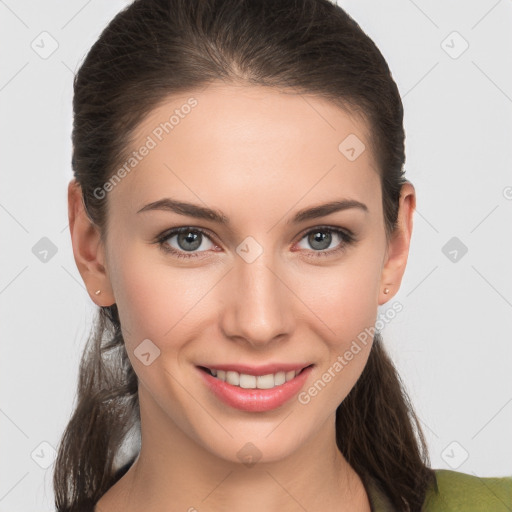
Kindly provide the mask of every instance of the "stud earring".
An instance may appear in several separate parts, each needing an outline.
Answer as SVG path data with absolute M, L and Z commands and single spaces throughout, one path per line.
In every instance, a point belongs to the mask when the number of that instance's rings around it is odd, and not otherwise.
M 97 290 L 96 292 L 95 290 L 95 295 L 99 295 L 101 292 L 101 290 Z
M 387 288 L 384 289 L 384 294 L 388 294 L 389 293 L 389 289 Z

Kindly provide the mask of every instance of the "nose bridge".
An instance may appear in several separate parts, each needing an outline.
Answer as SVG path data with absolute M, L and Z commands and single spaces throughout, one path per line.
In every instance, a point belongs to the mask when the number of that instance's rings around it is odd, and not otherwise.
M 223 313 L 223 327 L 225 334 L 231 337 L 240 337 L 255 346 L 267 344 L 279 336 L 289 334 L 292 327 L 291 315 L 290 292 L 284 284 L 285 279 L 279 275 L 282 271 L 271 250 L 258 250 L 254 240 L 246 240 L 246 246 L 243 241 L 237 249 L 239 255 L 236 259 L 230 277 L 229 300 L 225 303 L 228 310 Z

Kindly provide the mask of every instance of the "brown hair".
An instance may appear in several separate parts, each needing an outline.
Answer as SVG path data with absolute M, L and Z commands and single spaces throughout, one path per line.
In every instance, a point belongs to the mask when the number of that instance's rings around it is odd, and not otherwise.
M 73 173 L 80 186 L 87 213 L 106 239 L 107 201 L 94 191 L 102 187 L 126 158 L 136 128 L 148 113 L 172 94 L 192 91 L 216 81 L 234 84 L 287 88 L 299 93 L 318 95 L 365 119 L 370 130 L 370 145 L 379 169 L 387 239 L 396 229 L 401 186 L 406 182 L 402 168 L 405 160 L 404 148 L 403 107 L 396 84 L 380 51 L 354 20 L 338 6 L 328 0 L 137 0 L 116 15 L 89 51 L 74 80 Z M 117 480 L 115 461 L 129 430 L 140 428 L 137 377 L 126 354 L 116 304 L 98 309 L 96 323 L 81 360 L 76 405 L 60 443 L 54 471 L 55 502 L 58 512 L 90 509 Z M 366 365 L 356 384 L 336 411 L 336 441 L 340 450 L 365 483 L 371 477 L 382 487 L 397 511 L 420 511 L 427 489 L 436 476 L 429 466 L 427 449 L 421 428 L 395 367 L 387 355 L 378 331 Z

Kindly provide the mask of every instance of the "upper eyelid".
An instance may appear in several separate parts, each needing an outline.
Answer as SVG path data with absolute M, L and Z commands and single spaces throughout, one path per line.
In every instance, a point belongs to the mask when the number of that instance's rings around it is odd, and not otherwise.
M 317 225 L 309 228 L 307 228 L 301 232 L 298 236 L 302 237 L 312 231 L 319 230 L 317 231 L 323 230 L 336 232 L 338 231 L 343 232 L 352 237 L 356 237 L 353 231 L 347 228 L 327 225 Z

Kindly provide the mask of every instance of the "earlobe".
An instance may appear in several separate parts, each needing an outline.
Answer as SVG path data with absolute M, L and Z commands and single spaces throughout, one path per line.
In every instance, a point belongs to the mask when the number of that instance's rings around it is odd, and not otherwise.
M 81 187 L 74 178 L 68 185 L 68 212 L 69 226 L 75 262 L 91 299 L 99 306 L 108 306 L 114 304 L 115 300 L 105 265 L 105 257 L 103 244 L 101 240 L 99 228 L 89 218 L 84 206 Z M 100 293 L 96 293 L 99 289 Z
M 385 303 L 398 292 L 407 263 L 413 224 L 413 216 L 416 205 L 415 189 L 411 182 L 407 182 L 402 185 L 400 196 L 397 227 L 395 231 L 392 235 L 387 247 L 386 256 L 382 271 L 378 304 L 381 305 Z

